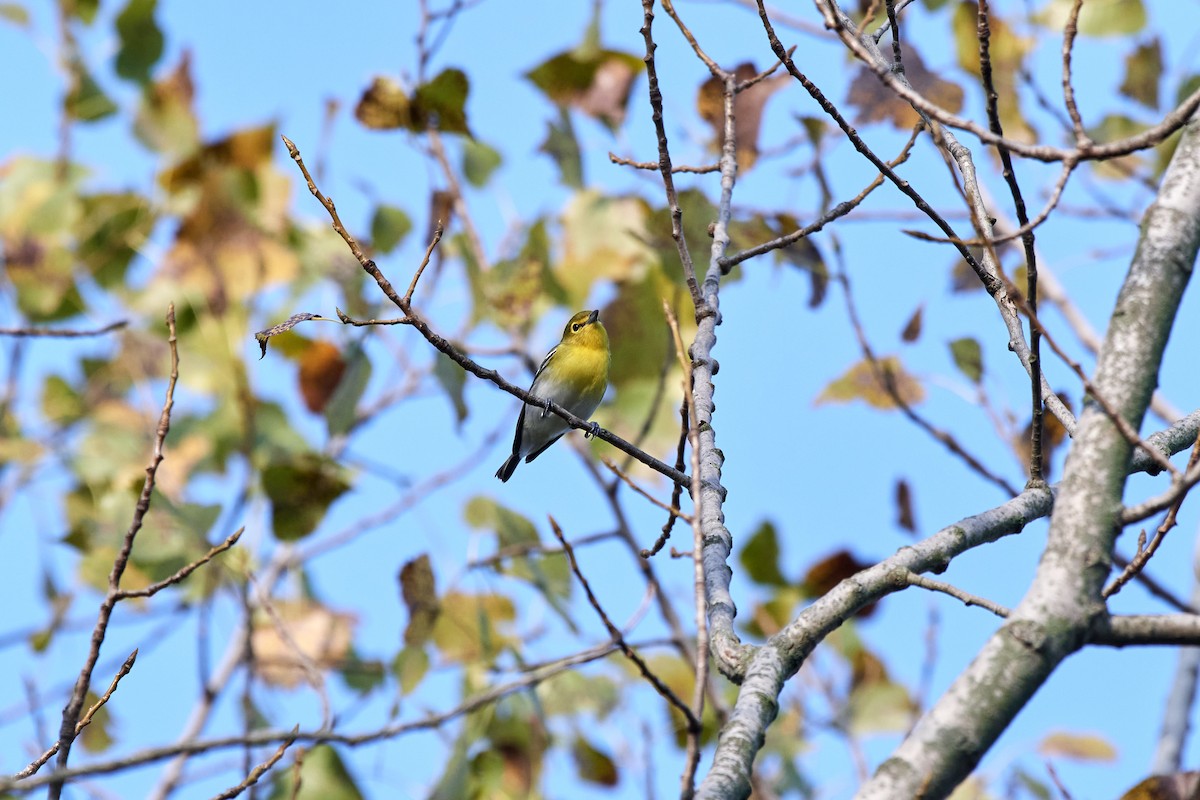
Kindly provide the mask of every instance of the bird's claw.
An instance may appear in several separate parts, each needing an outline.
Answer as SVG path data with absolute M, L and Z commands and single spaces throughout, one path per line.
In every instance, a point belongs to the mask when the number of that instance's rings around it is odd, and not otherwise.
M 584 431 L 585 439 L 590 438 L 597 437 L 601 429 L 599 425 L 593 420 L 589 425 L 588 429 Z
M 539 418 L 545 419 L 550 415 L 551 409 L 551 401 L 548 399 L 542 401 L 542 410 Z

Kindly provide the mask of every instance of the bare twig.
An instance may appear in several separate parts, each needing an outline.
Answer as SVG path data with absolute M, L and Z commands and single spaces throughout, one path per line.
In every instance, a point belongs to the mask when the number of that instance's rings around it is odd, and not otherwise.
M 912 422 L 960 459 L 973 471 L 1011 496 L 1018 495 L 1018 490 L 1005 479 L 988 469 L 981 461 L 966 450 L 951 433 L 935 425 L 920 414 L 907 402 L 898 389 L 892 371 L 878 360 L 869 342 L 858 314 L 849 279 L 842 267 L 831 276 L 842 284 L 848 317 L 864 357 L 870 365 L 877 381 L 897 408 Z
M 15 789 L 27 791 L 58 782 L 62 783 L 80 777 L 118 772 L 136 765 L 147 764 L 182 755 L 193 755 L 216 750 L 252 746 L 277 745 L 291 738 L 297 742 L 341 744 L 355 746 L 390 739 L 413 732 L 438 729 L 447 722 L 491 704 L 498 700 L 537 685 L 573 667 L 601 659 L 619 650 L 617 644 L 605 643 L 539 667 L 513 680 L 479 692 L 447 711 L 430 714 L 422 719 L 393 723 L 362 733 L 348 734 L 327 730 L 292 731 L 265 730 L 204 740 L 194 740 L 147 748 L 117 759 L 58 770 L 21 781 L 8 777 L 0 777 L 0 792 Z
M 1009 609 L 990 600 L 971 594 L 948 583 L 927 577 L 907 570 L 904 578 L 910 585 L 946 594 L 961 601 L 968 607 L 975 606 L 981 607 L 1002 618 L 1006 618 L 1010 613 Z
M 693 558 L 693 582 L 694 614 L 697 631 L 696 657 L 694 662 L 695 680 L 691 709 L 696 719 L 702 719 L 705 692 L 708 682 L 709 644 L 706 594 L 705 563 L 703 558 Z M 686 356 L 677 320 L 668 303 L 664 299 L 663 310 L 675 341 L 675 347 L 682 373 L 681 389 L 691 421 L 686 428 L 690 447 L 692 481 L 691 494 L 694 506 L 700 493 L 700 449 L 699 432 L 695 423 L 696 416 L 692 367 Z M 700 729 L 688 731 L 685 765 L 681 779 L 681 798 L 691 798 L 695 790 L 695 778 L 700 756 Z M 698 515 L 689 520 L 693 531 L 693 552 L 700 553 L 703 548 L 703 532 Z M 732 108 L 731 80 L 726 80 L 727 110 Z
M 684 466 L 685 451 L 690 430 L 691 430 L 688 398 L 686 396 L 681 400 L 680 411 L 681 430 L 678 441 L 675 465 L 677 469 L 682 470 Z M 660 534 L 651 548 L 644 549 L 639 553 L 644 558 L 649 558 L 660 552 L 669 538 L 677 517 L 671 513 L 663 526 Z M 670 506 L 678 507 L 681 500 L 683 485 L 677 482 L 673 488 Z
M 666 504 L 654 497 L 638 485 L 610 459 L 602 457 L 601 462 L 615 475 L 635 492 L 643 497 L 657 507 L 690 523 L 693 518 L 675 506 Z
M 80 733 L 92 720 L 95 714 L 110 700 L 122 678 L 130 672 L 138 654 L 136 647 L 125 661 L 111 682 L 107 690 L 87 711 L 76 725 L 76 734 Z M 30 777 L 34 774 L 60 750 L 60 743 L 56 742 L 36 760 L 32 762 L 25 768 L 14 775 L 14 779 L 22 779 Z
M 644 22 L 640 31 L 644 36 L 646 52 L 644 59 L 647 70 L 649 96 L 659 149 L 659 167 L 662 177 L 672 224 L 672 237 L 676 243 L 684 276 L 694 305 L 698 311 L 705 306 L 697 279 L 696 273 L 682 228 L 682 210 L 679 205 L 673 180 L 671 161 L 663 117 L 662 95 L 659 87 L 654 55 L 657 46 L 652 38 L 653 0 L 642 0 Z
M 1117 578 L 1112 581 L 1102 592 L 1103 598 L 1109 598 L 1119 592 L 1123 586 L 1144 568 L 1146 564 L 1155 553 L 1168 532 L 1175 526 L 1178 512 L 1187 493 L 1181 491 L 1171 504 L 1163 521 L 1156 530 L 1154 537 L 1144 549 L 1141 545 L 1145 535 L 1143 531 L 1139 538 L 1138 551 L 1130 563 Z M 1200 458 L 1200 438 L 1198 438 L 1191 452 L 1185 473 L 1190 474 L 1195 471 Z
M 117 599 L 140 598 L 151 597 L 166 588 L 181 582 L 197 569 L 210 561 L 218 555 L 232 548 L 240 538 L 244 531 L 244 527 L 237 530 L 221 543 L 212 547 L 207 553 L 200 558 L 188 564 L 167 578 L 138 590 L 120 590 L 117 594 Z
M 645 661 L 626 641 L 622 632 L 611 621 L 593 592 L 589 583 L 580 569 L 572 547 L 566 538 L 556 520 L 550 516 L 549 521 L 554 534 L 561 544 L 568 559 L 569 565 L 584 591 L 589 603 L 597 613 L 610 636 L 613 644 L 619 650 L 635 665 L 642 676 L 661 696 L 682 713 L 689 729 L 700 729 L 700 720 L 693 715 L 691 708 L 680 699 L 653 671 Z
M 848 214 L 862 203 L 866 197 L 883 183 L 883 174 L 881 173 L 853 198 L 838 204 L 821 215 L 816 221 L 783 236 L 720 259 L 720 264 L 724 274 L 728 274 L 735 265 L 753 257 L 778 249 L 786 247 L 823 229 L 827 224 Z M 917 138 L 924 127 L 923 123 L 918 123 L 898 156 L 886 164 L 891 167 L 896 167 L 906 161 Z
M 68 329 L 34 328 L 27 327 L 21 328 L 0 328 L 0 336 L 18 337 L 69 338 L 76 338 L 98 336 L 122 329 L 129 324 L 127 320 L 120 320 L 96 329 Z
M 267 760 L 261 763 L 252 770 L 242 782 L 213 797 L 212 800 L 231 800 L 253 785 L 273 766 L 281 759 L 289 746 L 295 741 L 295 737 L 299 732 L 299 725 L 293 728 L 289 738 L 285 740 Z
M 649 171 L 658 171 L 662 168 L 659 162 L 651 162 L 637 161 L 617 155 L 610 151 L 608 155 L 611 163 Z M 720 164 L 711 164 L 700 166 L 678 165 L 671 167 L 671 173 L 705 174 L 719 172 Z
M 77 735 L 77 724 L 115 605 L 121 598 L 120 582 L 131 555 L 136 536 L 149 509 L 156 481 L 158 467 L 164 457 L 163 448 L 169 429 L 175 387 L 179 373 L 174 304 L 168 306 L 166 321 L 169 332 L 168 342 L 171 356 L 171 368 L 164 402 L 158 423 L 151 460 L 146 469 L 146 476 L 133 516 L 109 575 L 107 593 L 100 607 L 97 621 L 92 634 L 89 651 L 70 698 L 64 709 L 59 733 L 58 772 L 66 767 L 72 743 Z M 51 800 L 57 800 L 61 797 L 63 782 L 52 782 L 48 795 Z
M 1077 32 L 1078 19 L 1084 0 L 1074 0 L 1065 26 L 1062 47 L 1062 82 L 1064 103 L 1071 121 L 1077 147 L 1084 150 L 1092 143 L 1086 132 L 1075 99 L 1072 81 L 1072 60 L 1074 43 Z

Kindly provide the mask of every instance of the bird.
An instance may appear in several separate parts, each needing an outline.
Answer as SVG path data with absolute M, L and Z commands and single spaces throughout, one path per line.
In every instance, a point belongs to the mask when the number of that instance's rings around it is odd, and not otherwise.
M 585 420 L 596 410 L 606 390 L 611 358 L 607 331 L 598 318 L 599 312 L 595 310 L 583 310 L 573 315 L 564 328 L 561 341 L 544 358 L 534 376 L 529 393 L 546 403 L 541 406 L 531 403 L 523 404 L 516 425 L 511 454 L 496 472 L 496 477 L 507 483 L 522 459 L 529 464 L 571 428 L 566 421 L 548 410 L 551 401 Z M 593 421 L 592 434 L 600 430 Z

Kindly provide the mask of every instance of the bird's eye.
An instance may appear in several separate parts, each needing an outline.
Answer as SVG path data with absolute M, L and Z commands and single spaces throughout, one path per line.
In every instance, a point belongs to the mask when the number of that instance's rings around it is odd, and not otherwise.
M 581 329 L 581 325 L 577 323 L 572 325 L 572 328 L 573 332 L 577 332 Z

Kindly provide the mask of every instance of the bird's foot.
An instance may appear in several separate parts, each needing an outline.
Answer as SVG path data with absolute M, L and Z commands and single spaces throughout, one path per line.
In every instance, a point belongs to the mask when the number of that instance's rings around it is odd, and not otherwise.
M 589 422 L 589 427 L 584 432 L 585 439 L 598 436 L 601 429 L 599 425 L 595 421 Z
M 551 401 L 547 399 L 542 401 L 542 411 L 540 415 L 541 418 L 546 418 L 550 415 L 551 407 Z

